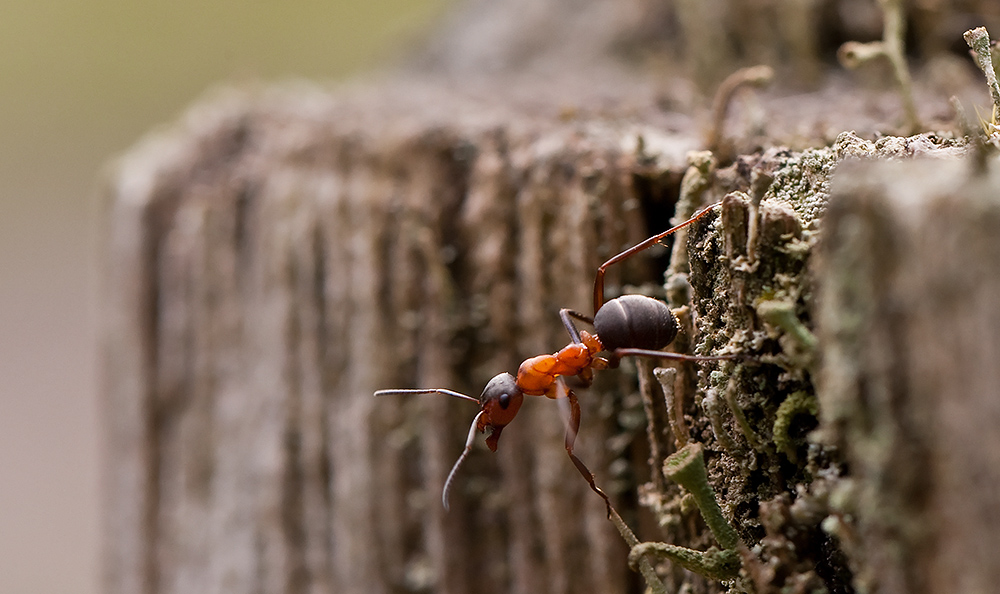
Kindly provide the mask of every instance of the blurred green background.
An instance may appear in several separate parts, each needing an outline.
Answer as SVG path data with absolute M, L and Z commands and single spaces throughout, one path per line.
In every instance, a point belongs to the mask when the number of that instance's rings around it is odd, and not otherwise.
M 172 2 L 105 0 L 0 0 L 0 593 L 91 594 L 99 592 L 101 431 L 96 311 L 100 292 L 100 252 L 103 208 L 99 191 L 102 172 L 109 162 L 157 124 L 169 122 L 212 86 L 304 78 L 320 81 L 341 79 L 373 68 L 405 52 L 443 11 L 450 0 L 345 0 L 298 2 L 176 0 Z

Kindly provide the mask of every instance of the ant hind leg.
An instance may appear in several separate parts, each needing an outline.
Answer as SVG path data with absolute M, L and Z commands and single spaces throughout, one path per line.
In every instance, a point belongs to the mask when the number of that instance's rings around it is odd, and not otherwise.
M 689 355 L 680 353 L 634 348 L 620 348 L 613 351 L 608 359 L 610 368 L 617 367 L 623 357 L 630 356 L 640 356 L 654 358 L 687 361 L 697 362 L 706 361 L 730 361 L 747 360 L 746 356 L 737 354 L 709 356 Z

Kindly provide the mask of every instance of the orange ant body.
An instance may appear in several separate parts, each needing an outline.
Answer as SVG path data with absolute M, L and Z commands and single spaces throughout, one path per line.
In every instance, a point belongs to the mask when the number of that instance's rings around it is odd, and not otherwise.
M 607 261 L 598 268 L 594 290 L 594 318 L 589 317 L 569 309 L 560 309 L 560 316 L 573 342 L 553 354 L 545 354 L 529 358 L 522 362 L 515 377 L 506 372 L 498 374 L 485 387 L 479 399 L 446 389 L 396 389 L 375 391 L 375 396 L 438 393 L 478 402 L 480 411 L 473 420 L 463 452 L 452 468 L 443 488 L 442 503 L 448 509 L 448 494 L 457 471 L 471 450 L 477 432 L 491 431 L 486 442 L 491 451 L 496 451 L 501 430 L 516 416 L 525 395 L 536 396 L 544 395 L 568 407 L 565 448 L 571 460 L 593 490 L 604 499 L 610 513 L 611 507 L 607 495 L 596 485 L 594 476 L 573 451 L 580 424 L 580 408 L 575 394 L 566 384 L 564 377 L 576 376 L 589 386 L 595 370 L 617 367 L 623 356 L 637 356 L 690 361 L 713 361 L 739 359 L 740 355 L 697 356 L 659 351 L 673 342 L 678 330 L 676 319 L 666 303 L 643 295 L 626 295 L 604 302 L 604 275 L 607 267 L 651 247 L 669 235 L 701 218 L 719 204 L 715 204 L 701 210 L 689 219 L 622 252 Z M 573 319 L 591 324 L 597 334 L 578 330 Z M 598 355 L 605 351 L 611 354 L 607 358 Z

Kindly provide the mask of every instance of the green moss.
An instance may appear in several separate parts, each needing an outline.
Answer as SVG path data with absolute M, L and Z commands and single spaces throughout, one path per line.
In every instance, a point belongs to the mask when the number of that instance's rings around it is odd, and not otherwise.
M 773 429 L 773 440 L 777 449 L 788 457 L 791 462 L 798 462 L 797 443 L 790 434 L 790 429 L 796 417 L 800 415 L 807 415 L 814 418 L 818 415 L 818 403 L 815 394 L 810 394 L 803 391 L 798 391 L 789 396 L 778 408 L 775 418 Z

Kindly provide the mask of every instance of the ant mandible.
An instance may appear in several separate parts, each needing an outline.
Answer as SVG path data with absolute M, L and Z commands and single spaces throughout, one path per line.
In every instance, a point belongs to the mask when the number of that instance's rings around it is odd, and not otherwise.
M 485 444 L 495 453 L 501 432 L 516 416 L 525 395 L 545 396 L 568 406 L 565 448 L 574 465 L 587 481 L 591 489 L 603 498 L 610 512 L 611 504 L 606 494 L 596 485 L 594 476 L 574 452 L 574 443 L 580 424 L 580 407 L 575 394 L 566 384 L 564 377 L 577 376 L 589 387 L 595 370 L 617 367 L 622 357 L 637 356 L 688 361 L 714 361 L 740 359 L 740 355 L 698 356 L 659 351 L 673 341 L 678 331 L 677 320 L 665 302 L 643 295 L 627 294 L 604 302 L 604 277 L 606 268 L 651 247 L 676 231 L 695 222 L 721 203 L 716 203 L 699 211 L 687 220 L 640 243 L 614 256 L 599 267 L 595 278 L 593 318 L 569 309 L 560 309 L 560 317 L 572 340 L 570 344 L 553 354 L 545 354 L 529 358 L 520 364 L 516 377 L 504 371 L 490 380 L 478 399 L 447 389 L 393 389 L 376 391 L 374 396 L 438 393 L 476 402 L 481 406 L 470 427 L 464 451 L 452 467 L 443 487 L 442 504 L 446 510 L 449 506 L 449 491 L 459 468 L 472 449 L 476 433 L 491 430 Z M 578 330 L 574 319 L 592 325 L 596 333 Z M 598 356 L 603 350 L 611 354 L 606 357 Z

